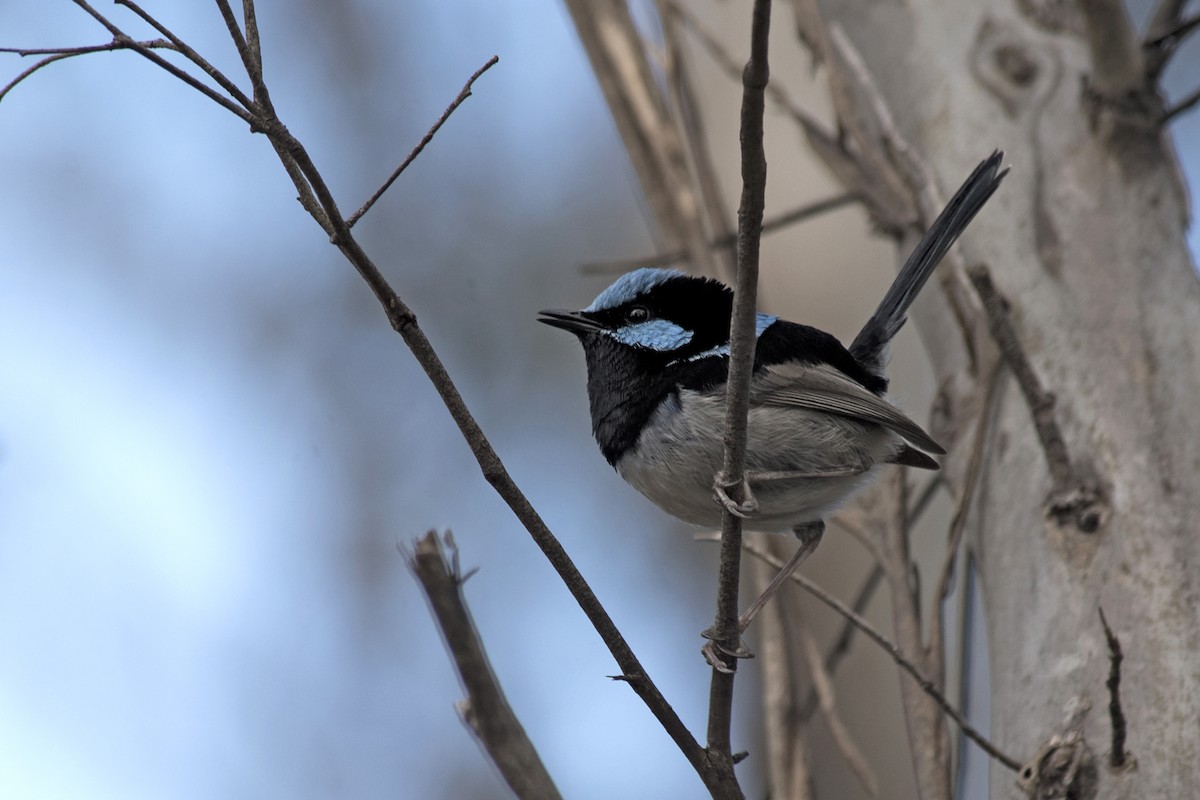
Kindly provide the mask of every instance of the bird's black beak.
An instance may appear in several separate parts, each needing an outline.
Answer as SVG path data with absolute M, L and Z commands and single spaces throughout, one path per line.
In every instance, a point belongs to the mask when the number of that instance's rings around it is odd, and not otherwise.
M 583 315 L 584 312 L 555 309 L 546 309 L 538 312 L 538 321 L 551 326 L 559 328 L 578 334 L 600 331 L 604 327 L 599 323 Z

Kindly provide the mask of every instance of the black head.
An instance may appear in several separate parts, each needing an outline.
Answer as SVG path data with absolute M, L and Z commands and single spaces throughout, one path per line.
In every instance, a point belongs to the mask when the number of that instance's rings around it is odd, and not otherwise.
M 543 310 L 538 320 L 574 333 L 583 344 L 587 361 L 588 389 L 594 434 L 606 458 L 614 464 L 636 441 L 644 425 L 662 401 L 681 389 L 704 391 L 718 390 L 727 377 L 733 291 L 718 281 L 671 270 L 644 268 L 625 274 L 600 294 L 590 306 L 580 311 Z M 817 329 L 758 313 L 756 326 L 757 342 L 755 370 L 785 361 L 829 364 L 876 393 L 886 391 L 887 381 L 866 371 L 834 337 Z
M 593 432 L 606 458 L 613 464 L 636 443 L 640 431 L 659 404 L 680 387 L 700 383 L 713 384 L 724 380 L 733 291 L 717 281 L 670 270 L 645 268 L 623 275 L 582 311 L 547 310 L 540 312 L 540 322 L 570 331 L 578 337 L 585 349 Z
M 580 311 L 543 310 L 538 321 L 570 331 L 579 337 L 585 348 L 612 343 L 629 350 L 631 355 L 652 365 L 691 358 L 727 344 L 732 303 L 732 291 L 720 282 L 671 270 L 644 268 L 626 274 L 599 295 L 591 305 Z

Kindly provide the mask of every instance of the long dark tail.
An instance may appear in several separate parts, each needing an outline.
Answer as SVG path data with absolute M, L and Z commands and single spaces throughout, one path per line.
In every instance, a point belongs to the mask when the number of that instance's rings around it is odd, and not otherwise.
M 886 365 L 888 344 L 905 323 L 907 310 L 945 254 L 991 196 L 1008 170 L 999 171 L 1004 152 L 998 150 L 977 166 L 942 211 L 909 257 L 878 307 L 849 348 L 852 355 L 869 371 L 882 377 Z

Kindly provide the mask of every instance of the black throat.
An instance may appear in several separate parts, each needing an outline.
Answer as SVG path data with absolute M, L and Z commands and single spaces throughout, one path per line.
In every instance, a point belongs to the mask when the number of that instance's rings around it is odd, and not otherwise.
M 594 436 L 606 460 L 614 466 L 621 456 L 635 444 L 643 428 L 655 410 L 666 397 L 675 392 L 678 378 L 670 375 L 674 371 L 667 368 L 668 356 L 623 345 L 602 334 L 593 333 L 582 337 L 587 366 L 587 386 Z

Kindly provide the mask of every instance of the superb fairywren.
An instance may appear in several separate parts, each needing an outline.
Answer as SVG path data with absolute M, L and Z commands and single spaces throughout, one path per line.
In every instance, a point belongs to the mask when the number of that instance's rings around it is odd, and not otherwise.
M 736 507 L 717 486 L 717 495 L 726 506 L 747 517 L 747 528 L 765 532 L 795 531 L 806 544 L 795 563 L 818 542 L 826 516 L 887 463 L 937 470 L 933 455 L 946 452 L 923 429 L 885 399 L 888 344 L 905 322 L 907 310 L 940 260 L 1000 184 L 1002 153 L 996 152 L 975 169 L 944 209 L 903 266 L 883 300 L 848 349 L 829 333 L 763 313 L 757 314 L 757 340 L 749 408 L 746 477 L 753 501 Z M 718 281 L 671 270 L 645 268 L 623 275 L 582 311 L 543 310 L 538 321 L 575 333 L 585 350 L 593 432 L 604 456 L 624 479 L 662 509 L 683 521 L 709 527 L 721 527 L 721 505 L 714 501 L 714 478 L 722 467 L 726 385 L 729 360 L 733 291 Z

